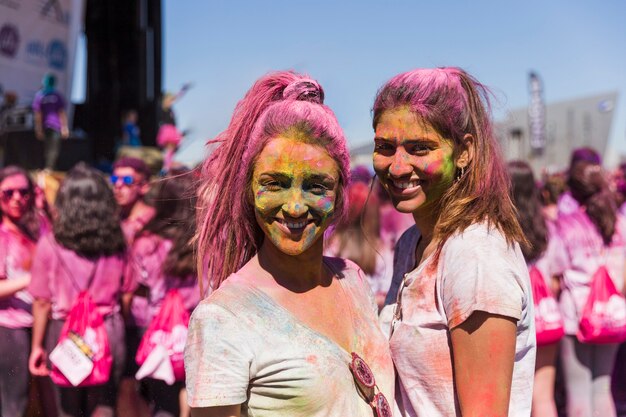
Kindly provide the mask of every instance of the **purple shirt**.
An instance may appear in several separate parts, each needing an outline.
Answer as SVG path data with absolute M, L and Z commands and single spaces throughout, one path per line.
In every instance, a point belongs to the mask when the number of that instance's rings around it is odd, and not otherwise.
M 58 114 L 65 109 L 65 101 L 61 94 L 55 91 L 45 93 L 40 91 L 37 92 L 33 101 L 32 106 L 34 112 L 41 112 L 42 116 L 42 124 L 44 128 L 48 128 L 57 131 L 61 131 L 61 122 Z
M 93 273 L 93 278 L 88 291 L 99 312 L 105 317 L 120 310 L 120 297 L 122 293 L 132 292 L 134 289 L 131 281 L 124 276 L 125 264 L 125 255 L 104 256 L 96 259 L 90 259 L 82 257 L 73 251 L 63 247 L 55 241 L 51 234 L 40 239 L 36 247 L 35 256 L 31 272 L 31 282 L 28 288 L 29 292 L 36 298 L 51 300 L 51 314 L 53 319 L 65 319 L 81 291 L 87 289 L 89 280 Z
M 31 269 L 35 247 L 35 243 L 22 234 L 9 230 L 4 227 L 0 226 L 0 279 L 14 279 L 28 274 Z M 27 291 L 22 290 L 9 297 L 0 298 L 0 326 L 14 329 L 19 328 L 27 328 L 32 326 L 32 298 Z
M 131 321 L 138 327 L 148 327 L 152 319 L 158 312 L 165 296 L 170 289 L 177 289 L 187 310 L 192 311 L 200 300 L 200 293 L 195 274 L 182 278 L 168 276 L 162 272 L 163 264 L 173 244 L 172 241 L 153 234 L 145 234 L 138 237 L 132 246 L 126 275 L 135 285 L 144 287 L 133 297 L 131 305 Z

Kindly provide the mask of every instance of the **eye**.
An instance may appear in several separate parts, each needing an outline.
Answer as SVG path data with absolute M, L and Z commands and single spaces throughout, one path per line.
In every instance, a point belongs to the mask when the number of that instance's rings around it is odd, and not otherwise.
M 270 191 L 280 191 L 282 188 L 281 184 L 277 181 L 265 181 L 261 183 L 261 185 L 265 190 Z
M 383 153 L 387 153 L 394 150 L 394 147 L 389 143 L 385 141 L 375 141 L 375 145 L 374 150 L 376 152 Z
M 427 153 L 434 149 L 433 148 L 432 146 L 426 143 L 412 143 L 414 144 L 409 144 L 405 145 L 405 150 L 406 148 L 407 153 L 415 155 L 422 155 L 429 154 Z
M 317 183 L 310 185 L 309 191 L 313 193 L 314 194 L 320 195 L 324 195 L 329 189 L 326 185 L 318 183 Z

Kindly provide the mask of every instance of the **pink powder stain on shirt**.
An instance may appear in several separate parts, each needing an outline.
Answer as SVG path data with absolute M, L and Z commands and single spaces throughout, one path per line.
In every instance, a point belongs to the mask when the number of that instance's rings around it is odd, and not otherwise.
M 308 355 L 306 359 L 308 363 L 315 365 L 317 364 L 317 356 L 315 355 Z

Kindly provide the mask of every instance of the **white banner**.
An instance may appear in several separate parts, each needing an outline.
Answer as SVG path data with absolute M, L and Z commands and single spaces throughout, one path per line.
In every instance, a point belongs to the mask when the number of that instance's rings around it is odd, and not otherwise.
M 84 0 L 0 0 L 0 88 L 4 91 L 15 91 L 18 96 L 18 106 L 30 105 L 35 94 L 40 89 L 43 75 L 48 72 L 55 74 L 57 81 L 56 89 L 63 93 L 68 101 L 70 97 L 76 42 L 79 33 L 82 29 L 83 21 Z

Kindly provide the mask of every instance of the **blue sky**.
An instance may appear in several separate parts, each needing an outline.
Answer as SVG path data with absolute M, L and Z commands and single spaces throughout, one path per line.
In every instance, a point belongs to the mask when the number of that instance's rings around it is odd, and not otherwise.
M 495 92 L 494 113 L 496 120 L 503 117 L 509 109 L 528 106 L 527 73 L 536 70 L 544 80 L 544 92 L 547 103 L 612 91 L 620 92 L 609 146 L 626 154 L 626 2 L 620 0 L 595 2 L 576 0 L 506 2 L 488 1 L 363 0 L 357 1 L 305 0 L 275 1 L 164 0 L 164 83 L 167 91 L 175 91 L 187 81 L 195 85 L 175 107 L 181 128 L 192 131 L 178 158 L 187 162 L 202 160 L 204 142 L 226 128 L 235 104 L 258 77 L 271 70 L 292 69 L 309 74 L 324 86 L 327 103 L 335 112 L 352 147 L 373 140 L 370 110 L 377 89 L 394 74 L 418 67 L 461 66 Z

